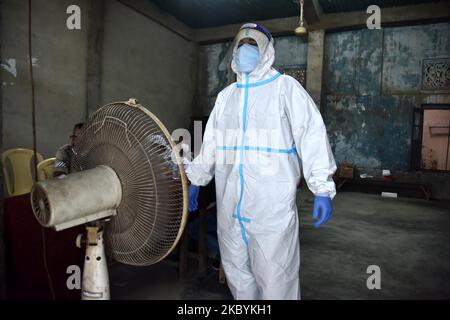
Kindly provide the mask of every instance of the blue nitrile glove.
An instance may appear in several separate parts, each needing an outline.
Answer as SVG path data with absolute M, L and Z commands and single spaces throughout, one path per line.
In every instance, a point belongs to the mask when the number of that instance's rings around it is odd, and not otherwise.
M 192 212 L 197 210 L 198 208 L 198 198 L 200 187 L 192 184 L 190 184 L 189 189 L 189 212 Z
M 320 219 L 316 222 L 314 226 L 317 228 L 321 225 L 326 222 L 331 218 L 332 214 L 332 202 L 330 197 L 322 196 L 315 196 L 314 203 L 313 215 L 313 219 L 318 219 L 319 213 L 320 211 Z

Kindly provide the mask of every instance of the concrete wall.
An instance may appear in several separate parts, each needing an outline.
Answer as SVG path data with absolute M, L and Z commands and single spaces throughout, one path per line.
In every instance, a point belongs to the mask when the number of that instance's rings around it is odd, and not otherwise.
M 130 8 L 116 1 L 106 1 L 102 59 L 101 92 L 101 105 L 115 101 L 126 100 L 130 97 L 136 97 L 162 120 L 169 129 L 188 126 L 196 84 L 197 62 L 197 45 L 182 38 Z M 55 1 L 33 0 L 32 14 L 34 71 L 36 100 L 37 150 L 46 157 L 52 157 L 59 146 L 67 143 L 73 124 L 86 120 L 86 89 L 88 0 L 61 0 Z M 3 150 L 19 147 L 32 149 L 31 104 L 31 90 L 28 63 L 28 0 L 2 0 L 3 19 L 1 28 L 2 36 L 2 84 Z M 73 4 L 79 5 L 81 10 L 81 30 L 68 30 L 66 26 L 67 7 Z
M 5 258 L 4 251 L 5 253 L 4 235 L 4 228 L 3 223 L 0 223 L 0 299 L 6 299 L 6 285 L 5 262 Z M 3 113 L 2 111 L 3 91 L 4 90 L 0 89 L 0 150 L 4 149 L 3 148 L 3 136 L 2 134 L 3 130 Z M 2 0 L 0 0 L 0 26 L 4 25 L 3 24 L 3 13 L 2 9 L 3 7 Z M 3 44 L 2 37 L 2 33 L 0 30 L 0 63 L 2 60 L 2 55 L 3 51 L 2 44 Z M 3 221 L 3 204 L 0 208 L 0 217 Z M 3 183 L 0 183 L 0 195 L 3 195 Z M 3 170 L 0 170 L 0 181 L 3 181 Z M 3 75 L 0 71 L 0 83 L 3 83 Z
M 422 59 L 450 57 L 450 23 L 386 28 L 379 30 L 370 30 L 366 29 L 332 33 L 327 34 L 325 41 L 324 91 L 325 101 L 324 116 L 335 155 L 338 162 L 348 160 L 360 168 L 373 169 L 386 169 L 406 171 L 410 169 L 411 149 L 411 134 L 414 108 L 420 108 L 423 103 L 450 103 L 450 91 L 422 91 Z
M 212 109 L 218 93 L 230 83 L 235 82 L 235 76 L 230 67 L 232 56 L 231 41 L 225 43 L 221 43 L 202 45 L 199 51 L 199 69 L 197 94 L 195 114 L 198 116 L 207 116 Z M 284 37 L 277 37 L 274 39 L 275 43 L 275 50 L 276 58 L 274 64 L 275 68 L 294 66 L 306 67 L 307 53 L 307 42 L 300 38 L 293 36 L 288 36 Z
M 87 34 L 86 30 L 87 18 L 85 14 L 87 7 L 87 0 L 62 0 L 58 1 L 32 0 L 32 37 L 36 102 L 37 148 L 45 157 L 53 156 L 57 147 L 67 142 L 72 127 L 74 123 L 84 120 L 85 115 L 86 49 Z M 1 88 L 2 92 L 3 118 L 3 150 L 20 147 L 32 149 L 31 102 L 31 91 L 28 61 L 28 0 L 2 0 L 3 19 L 1 27 L 2 39 L 2 79 Z M 66 12 L 67 7 L 73 4 L 79 5 L 82 13 L 81 24 L 81 30 L 68 30 L 66 26 L 66 20 L 68 16 Z
M 186 40 L 137 12 L 116 1 L 106 1 L 103 51 L 102 55 L 101 100 L 103 104 L 118 101 L 127 100 L 131 97 L 135 97 L 152 112 L 171 130 L 182 127 L 187 128 L 190 122 L 196 85 L 197 73 L 197 45 Z
M 57 147 L 67 142 L 73 124 L 84 119 L 85 111 L 86 29 L 86 0 L 60 0 L 56 1 L 32 0 L 32 39 L 36 102 L 37 150 L 46 157 L 53 156 Z M 28 58 L 28 0 L 2 0 L 0 9 L 2 18 L 0 28 L 1 35 L 0 102 L 0 152 L 12 148 L 32 148 L 31 91 Z M 81 24 L 82 29 L 73 31 L 66 29 L 66 8 L 72 4 L 80 5 L 82 15 Z M 3 215 L 0 214 L 0 298 L 5 294 L 4 281 L 3 242 Z M 3 176 L 1 181 L 0 195 L 3 196 Z
M 414 108 L 421 108 L 422 104 L 450 104 L 450 90 L 423 90 L 422 81 L 423 59 L 450 58 L 450 23 L 434 24 L 384 28 L 380 30 L 369 30 L 365 29 L 331 33 L 326 34 L 323 85 L 323 113 L 331 143 L 337 162 L 347 160 L 356 165 L 359 170 L 374 175 L 380 175 L 382 169 L 390 169 L 399 181 L 425 182 L 432 184 L 432 197 L 439 199 L 450 199 L 450 181 L 448 173 L 412 171 L 411 164 L 413 113 Z
M 310 95 L 313 99 L 317 106 L 321 107 L 323 72 L 324 48 L 324 40 L 325 34 L 324 30 L 317 30 L 309 32 L 308 37 L 307 69 L 306 74 L 307 74 L 306 81 L 306 89 Z

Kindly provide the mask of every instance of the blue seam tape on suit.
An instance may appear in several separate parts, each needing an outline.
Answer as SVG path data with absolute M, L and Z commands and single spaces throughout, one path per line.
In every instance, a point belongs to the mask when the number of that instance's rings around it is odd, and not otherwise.
M 255 151 L 259 152 L 276 153 L 294 154 L 298 151 L 294 145 L 292 148 L 288 149 L 283 149 L 264 147 L 244 146 L 217 146 L 217 150 L 222 151 L 236 151 L 244 149 L 246 151 Z
M 236 216 L 239 222 L 241 233 L 244 242 L 248 247 L 248 242 L 246 234 L 245 229 L 241 215 L 241 207 L 244 190 L 244 183 L 243 166 L 244 148 L 241 148 L 240 151 L 239 175 L 240 177 L 240 187 L 241 187 L 239 200 L 237 206 Z M 244 94 L 244 101 L 242 121 L 242 141 L 240 145 L 245 146 L 246 119 L 248 100 L 248 91 L 249 74 L 245 74 L 245 85 L 246 83 Z
M 269 79 L 254 83 L 250 83 L 250 85 L 247 81 L 246 84 L 239 84 L 238 82 L 237 87 L 240 88 L 252 88 L 261 86 L 269 83 L 275 80 L 280 76 L 281 76 L 281 73 L 277 73 L 276 75 Z
M 243 216 L 239 217 L 235 214 L 233 214 L 233 218 L 239 219 L 238 220 L 246 223 L 250 223 L 251 221 L 251 219 L 250 218 L 242 217 Z

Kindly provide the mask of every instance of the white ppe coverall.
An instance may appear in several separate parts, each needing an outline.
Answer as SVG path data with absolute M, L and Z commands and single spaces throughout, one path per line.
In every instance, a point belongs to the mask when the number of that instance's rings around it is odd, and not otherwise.
M 273 41 L 257 30 L 244 29 L 239 32 L 234 46 L 232 68 L 237 75 L 237 81 L 220 92 L 208 121 L 199 155 L 195 158 L 186 170 L 187 175 L 192 184 L 205 187 L 215 175 L 217 206 L 217 228 L 221 257 L 228 285 L 235 299 L 300 299 L 299 271 L 300 267 L 299 224 L 296 203 L 296 190 L 301 176 L 300 163 L 309 189 L 316 195 L 335 197 L 335 187 L 332 176 L 336 169 L 334 158 L 327 138 L 326 129 L 319 111 L 310 96 L 294 78 L 281 74 L 272 68 L 275 55 Z M 241 38 L 253 38 L 257 42 L 260 54 L 259 65 L 249 74 L 240 73 L 235 61 L 237 46 Z

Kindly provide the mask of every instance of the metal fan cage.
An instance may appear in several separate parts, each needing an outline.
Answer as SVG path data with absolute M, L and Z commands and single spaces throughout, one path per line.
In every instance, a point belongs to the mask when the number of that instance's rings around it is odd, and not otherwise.
M 165 258 L 176 245 L 183 231 L 187 217 L 187 182 L 181 160 L 175 149 L 175 144 L 167 130 L 157 117 L 130 98 L 130 102 L 120 102 L 107 105 L 95 112 L 84 126 L 75 144 L 74 150 L 75 154 L 72 164 L 72 171 L 86 170 L 99 165 L 106 165 L 113 169 L 120 179 L 122 188 L 122 200 L 117 210 L 117 214 L 105 223 L 106 250 L 111 257 L 120 262 L 132 265 L 151 265 Z

